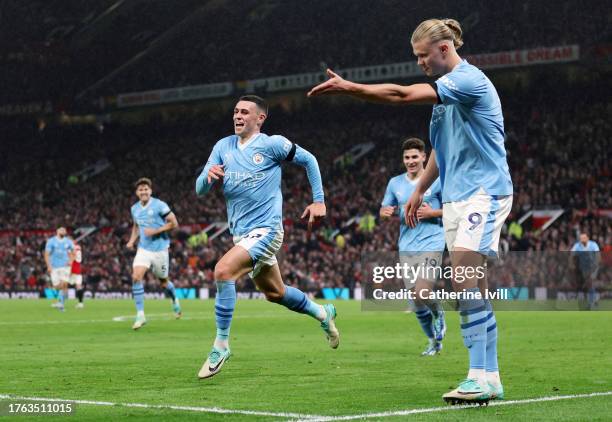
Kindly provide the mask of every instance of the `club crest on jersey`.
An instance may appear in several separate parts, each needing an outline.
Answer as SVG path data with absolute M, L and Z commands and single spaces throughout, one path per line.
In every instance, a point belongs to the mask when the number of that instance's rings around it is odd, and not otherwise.
M 148 210 L 147 213 L 150 217 L 151 216 L 153 215 L 153 210 Z
M 260 165 L 263 161 L 264 159 L 262 155 L 263 154 L 257 153 L 253 155 L 253 161 L 256 165 Z

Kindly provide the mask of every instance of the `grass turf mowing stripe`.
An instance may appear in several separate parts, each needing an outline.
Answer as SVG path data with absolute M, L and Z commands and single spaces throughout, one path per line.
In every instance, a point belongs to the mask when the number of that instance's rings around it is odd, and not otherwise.
M 300 419 L 297 421 L 321 422 L 347 420 L 404 416 L 416 414 L 440 412 L 454 410 L 459 410 L 476 407 L 474 405 L 463 405 L 459 406 L 444 406 L 431 408 L 411 409 L 406 410 L 371 413 L 341 416 L 318 417 L 314 417 Z M 521 404 L 572 399 L 587 398 L 612 395 L 612 390 L 605 392 L 598 392 L 587 394 L 583 394 L 556 396 L 552 396 L 520 400 L 496 401 L 490 402 L 489 406 L 503 406 Z
M 325 418 L 325 416 L 283 412 L 273 412 L 242 410 L 228 409 L 213 407 L 184 406 L 172 405 L 159 405 L 140 403 L 125 403 L 101 401 L 81 400 L 57 398 L 48 398 L 19 396 L 8 394 L 0 394 L 0 399 L 7 400 L 19 400 L 49 402 L 67 402 L 77 404 L 100 406 L 113 406 L 133 408 L 159 409 L 162 410 L 178 410 L 207 413 L 226 414 L 235 414 L 255 416 L 266 416 L 293 419 L 307 420 Z

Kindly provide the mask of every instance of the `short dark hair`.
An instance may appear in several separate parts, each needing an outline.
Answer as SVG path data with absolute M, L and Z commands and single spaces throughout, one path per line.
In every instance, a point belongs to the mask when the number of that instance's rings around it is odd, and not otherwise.
M 152 183 L 151 179 L 145 177 L 141 177 L 134 183 L 134 187 L 137 188 L 142 185 L 146 185 L 150 188 L 152 189 Z
M 267 102 L 263 98 L 256 95 L 244 95 L 239 98 L 239 101 L 247 101 L 255 103 L 261 110 L 263 110 L 266 115 L 268 114 L 268 106 Z
M 412 137 L 407 139 L 403 141 L 402 147 L 402 151 L 403 151 L 411 149 L 416 149 L 420 151 L 421 152 L 425 152 L 425 144 L 421 139 Z

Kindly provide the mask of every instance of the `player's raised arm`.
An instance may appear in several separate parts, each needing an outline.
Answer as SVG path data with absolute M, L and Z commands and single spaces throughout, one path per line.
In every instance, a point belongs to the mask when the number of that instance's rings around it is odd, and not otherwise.
M 213 148 L 209 158 L 201 173 L 197 178 L 195 187 L 197 195 L 203 195 L 210 191 L 215 182 L 224 176 L 223 165 L 219 149 L 219 142 Z
M 328 68 L 327 73 L 330 79 L 312 88 L 307 95 L 310 97 L 319 95 L 340 94 L 356 97 L 367 101 L 394 105 L 415 104 L 437 104 L 439 100 L 436 90 L 429 84 L 415 84 L 407 86 L 386 83 L 384 84 L 361 84 L 349 81 L 344 79 Z

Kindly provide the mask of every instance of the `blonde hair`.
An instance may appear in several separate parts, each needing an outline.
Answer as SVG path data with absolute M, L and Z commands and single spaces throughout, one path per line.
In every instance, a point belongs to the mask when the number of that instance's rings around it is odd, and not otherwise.
M 455 49 L 459 49 L 463 44 L 461 27 L 458 21 L 454 19 L 430 19 L 420 23 L 413 33 L 411 39 L 412 44 L 426 38 L 433 42 L 444 40 L 452 41 Z

